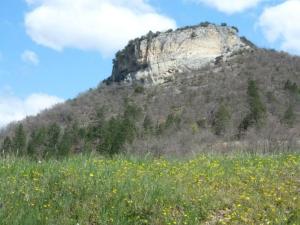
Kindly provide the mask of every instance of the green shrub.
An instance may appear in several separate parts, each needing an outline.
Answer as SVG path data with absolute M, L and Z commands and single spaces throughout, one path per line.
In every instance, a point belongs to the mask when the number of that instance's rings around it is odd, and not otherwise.
M 251 114 L 254 121 L 258 126 L 259 124 L 264 117 L 266 113 L 266 108 L 261 99 L 257 85 L 257 82 L 252 80 L 250 80 L 248 84 L 248 98 Z
M 153 123 L 149 115 L 146 115 L 143 122 L 143 128 L 145 133 L 147 134 L 151 134 L 153 131 Z
M 22 124 L 19 124 L 15 130 L 15 134 L 13 139 L 12 141 L 13 151 L 14 151 L 16 155 L 22 155 L 24 154 L 26 149 L 27 139 L 25 131 Z
M 285 113 L 284 112 L 283 122 L 287 124 L 288 126 L 292 127 L 294 125 L 296 117 L 294 110 L 294 107 L 291 105 L 289 105 L 289 106 Z
M 239 29 L 237 27 L 233 26 L 230 28 L 234 29 L 237 33 L 239 33 Z
M 263 126 L 265 117 L 266 115 L 266 108 L 261 99 L 257 85 L 257 82 L 253 80 L 249 80 L 248 83 L 248 91 L 247 89 L 248 99 L 249 109 L 250 111 L 242 121 L 239 126 L 239 131 L 242 132 L 248 129 L 249 127 L 254 125 L 259 128 L 259 127 Z
M 287 80 L 284 86 L 284 89 L 289 91 L 290 92 L 294 94 L 297 94 L 299 92 L 298 85 L 294 82 L 289 81 L 291 80 Z
M 11 138 L 7 136 L 4 140 L 1 148 L 1 153 L 5 155 L 11 152 L 12 150 L 12 143 Z
M 225 133 L 227 127 L 228 127 L 231 117 L 231 115 L 229 111 L 225 105 L 223 104 L 221 104 L 218 109 L 215 115 L 215 117 L 213 123 L 214 131 L 216 135 L 221 135 Z
M 140 85 L 136 85 L 134 88 L 134 92 L 138 94 L 140 94 L 144 93 L 145 89 L 144 86 Z
M 45 127 L 42 127 L 35 130 L 31 133 L 31 137 L 28 144 L 27 150 L 27 154 L 32 157 L 36 157 L 39 153 L 41 154 L 45 154 L 46 143 L 46 139 L 47 131 Z
M 107 154 L 111 156 L 122 152 L 123 147 L 126 142 L 131 143 L 134 139 L 137 132 L 136 123 L 137 119 L 139 118 L 142 110 L 135 105 L 127 102 L 126 101 L 123 115 L 119 115 L 119 116 L 111 118 L 108 122 L 106 122 L 103 129 L 103 133 L 101 137 L 101 143 L 98 145 L 97 150 L 102 153 Z

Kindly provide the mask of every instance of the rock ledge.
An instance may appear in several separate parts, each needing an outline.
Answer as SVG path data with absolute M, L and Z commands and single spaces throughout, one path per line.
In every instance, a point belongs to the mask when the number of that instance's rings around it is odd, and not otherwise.
M 206 23 L 202 24 L 178 29 L 174 31 L 170 30 L 162 33 L 158 32 L 154 33 L 150 31 L 146 36 L 130 41 L 125 48 L 117 53 L 113 63 L 113 69 L 111 77 L 106 81 L 111 82 L 128 82 L 139 81 L 145 84 L 152 85 L 163 83 L 173 78 L 175 74 L 189 71 L 198 70 L 207 64 L 212 63 L 221 58 L 226 58 L 234 53 L 243 49 L 251 48 L 249 44 L 244 39 L 239 37 L 237 33 L 237 29 L 233 27 L 222 26 Z

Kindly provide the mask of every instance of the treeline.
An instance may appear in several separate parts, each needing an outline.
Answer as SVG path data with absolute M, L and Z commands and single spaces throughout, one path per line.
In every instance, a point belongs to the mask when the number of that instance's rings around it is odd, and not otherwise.
M 150 137 L 155 139 L 164 138 L 167 140 L 171 136 L 175 136 L 175 132 L 184 130 L 189 122 L 190 118 L 184 118 L 180 112 L 170 112 L 163 121 L 154 121 L 150 114 L 144 112 L 144 110 L 128 99 L 124 99 L 124 103 L 123 112 L 115 116 L 108 118 L 106 114 L 108 110 L 104 107 L 97 110 L 96 116 L 88 126 L 81 126 L 76 122 L 72 122 L 66 126 L 62 126 L 56 123 L 40 127 L 34 130 L 28 131 L 20 123 L 15 129 L 14 134 L 5 138 L 1 145 L 1 155 L 13 154 L 17 156 L 29 156 L 36 159 L 56 157 L 65 157 L 72 153 L 89 153 L 96 150 L 98 153 L 111 156 L 123 152 L 125 144 L 130 144 L 136 139 L 142 140 Z M 254 128 L 258 130 L 264 127 L 268 115 L 267 108 L 262 95 L 255 80 L 248 80 L 247 96 L 248 112 L 242 119 L 239 124 L 233 124 L 233 113 L 226 101 L 221 101 L 213 114 L 213 117 L 210 123 L 205 120 L 199 120 L 193 123 L 191 127 L 191 135 L 198 133 L 202 129 L 208 129 L 217 137 L 221 138 L 227 133 L 229 128 L 234 126 L 237 131 L 232 138 L 232 140 L 238 140 L 242 139 L 250 128 Z M 281 119 L 281 123 L 285 126 L 293 127 L 297 119 L 294 108 L 299 101 L 300 95 L 300 88 L 288 79 L 284 85 L 284 90 L 288 91 L 290 95 L 290 103 Z M 135 91 L 136 94 L 144 94 L 143 91 Z M 164 135 L 170 135 L 166 137 Z
M 7 136 L 4 140 L 1 149 L 2 154 L 13 154 L 17 156 L 29 156 L 35 158 L 39 158 L 62 157 L 67 156 L 71 153 L 86 152 L 92 152 L 94 149 L 103 154 L 113 155 L 121 152 L 124 144 L 133 140 L 137 132 L 136 122 L 138 117 L 140 116 L 141 110 L 133 104 L 127 103 L 123 114 L 113 117 L 108 120 L 104 119 L 105 110 L 102 108 L 98 110 L 97 117 L 94 122 L 87 127 L 81 127 L 75 122 L 64 128 L 55 123 L 48 126 L 38 128 L 29 134 L 28 134 L 21 123 L 16 128 L 13 136 L 11 137 Z
M 105 108 L 98 109 L 96 117 L 93 123 L 86 127 L 81 127 L 75 122 L 64 128 L 55 123 L 48 126 L 44 126 L 37 129 L 30 133 L 26 131 L 22 124 L 18 124 L 12 137 L 7 136 L 4 140 L 1 146 L 1 154 L 4 155 L 12 154 L 16 156 L 27 156 L 38 159 L 42 159 L 56 157 L 65 157 L 72 153 L 88 153 L 95 151 L 101 154 L 112 156 L 123 152 L 125 143 L 131 143 L 137 137 L 142 137 L 148 135 L 161 135 L 167 129 L 174 125 L 179 124 L 180 120 L 178 116 L 171 114 L 167 117 L 166 121 L 162 123 L 154 123 L 148 115 L 143 117 L 142 113 L 142 109 L 137 106 L 126 99 L 123 113 L 117 116 L 112 117 L 106 121 L 105 116 Z

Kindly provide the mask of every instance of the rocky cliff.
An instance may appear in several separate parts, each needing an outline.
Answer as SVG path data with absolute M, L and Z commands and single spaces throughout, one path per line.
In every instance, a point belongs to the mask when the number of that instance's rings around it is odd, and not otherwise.
M 201 23 L 203 24 L 178 29 L 174 31 L 170 30 L 162 33 L 155 33 L 149 32 L 147 35 L 129 42 L 125 48 L 117 53 L 113 63 L 113 69 L 112 74 L 108 81 L 113 82 L 128 81 L 126 82 L 139 81 L 146 84 L 159 84 L 171 80 L 175 74 L 179 74 L 185 72 L 197 70 L 204 66 L 221 58 L 225 59 L 233 53 L 242 49 L 248 48 L 251 46 L 238 36 L 236 28 L 232 27 L 213 25 L 215 24 Z

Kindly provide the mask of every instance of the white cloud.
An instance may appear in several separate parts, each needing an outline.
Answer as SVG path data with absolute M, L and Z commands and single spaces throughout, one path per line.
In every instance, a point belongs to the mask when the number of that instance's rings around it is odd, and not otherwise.
M 211 7 L 215 8 L 219 11 L 229 14 L 239 13 L 256 6 L 260 3 L 267 0 L 185 0 L 188 1 L 203 4 L 205 4 Z
M 147 3 L 147 0 L 27 0 L 27 3 L 32 7 L 32 11 L 26 14 L 25 19 L 25 24 L 28 35 L 37 43 L 60 51 L 65 48 L 75 48 L 85 50 L 98 50 L 104 55 L 109 55 L 122 48 L 131 39 L 142 35 L 146 33 L 150 30 L 154 31 L 163 30 L 176 27 L 176 22 L 171 18 L 158 14 L 153 7 Z
M 25 62 L 30 64 L 37 65 L 39 64 L 39 59 L 38 55 L 34 52 L 29 50 L 24 51 L 21 55 L 21 59 Z
M 259 25 L 262 29 L 265 36 L 269 42 L 273 43 L 277 41 L 281 42 L 281 49 L 292 52 L 292 53 L 296 53 L 300 54 L 300 22 L 299 24 L 300 18 L 300 0 L 288 0 L 278 5 L 271 7 L 265 9 L 261 16 L 259 20 Z
M 0 128 L 3 127 L 11 122 L 21 120 L 27 116 L 36 115 L 41 111 L 45 109 L 49 108 L 58 103 L 63 102 L 63 99 L 54 96 L 50 96 L 46 94 L 33 94 L 24 99 L 17 97 L 10 91 L 6 91 L 0 95 Z

